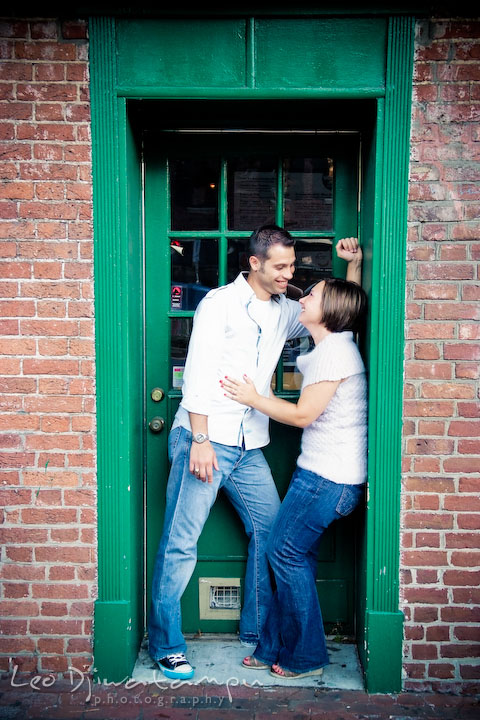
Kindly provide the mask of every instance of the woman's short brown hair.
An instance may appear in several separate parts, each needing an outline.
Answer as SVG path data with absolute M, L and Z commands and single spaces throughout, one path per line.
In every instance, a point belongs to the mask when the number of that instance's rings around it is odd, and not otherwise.
M 356 283 L 337 278 L 326 278 L 324 284 L 322 298 L 322 322 L 330 332 L 340 332 L 348 330 L 355 332 L 360 330 L 365 316 L 367 304 L 367 298 L 363 289 Z

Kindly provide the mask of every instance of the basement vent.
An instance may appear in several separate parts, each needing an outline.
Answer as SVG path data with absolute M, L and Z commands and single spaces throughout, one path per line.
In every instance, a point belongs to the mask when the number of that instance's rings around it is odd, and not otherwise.
M 241 600 L 240 578 L 199 578 L 199 603 L 200 619 L 207 619 L 230 620 L 240 618 Z
M 240 597 L 240 586 L 212 586 L 210 588 L 210 609 L 231 609 L 236 610 L 241 608 Z

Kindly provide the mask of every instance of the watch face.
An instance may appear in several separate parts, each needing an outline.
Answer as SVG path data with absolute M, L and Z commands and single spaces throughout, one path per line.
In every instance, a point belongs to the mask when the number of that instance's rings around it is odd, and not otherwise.
M 202 433 L 197 433 L 194 437 L 195 442 L 200 443 L 204 442 L 207 438 L 207 435 L 206 435 Z

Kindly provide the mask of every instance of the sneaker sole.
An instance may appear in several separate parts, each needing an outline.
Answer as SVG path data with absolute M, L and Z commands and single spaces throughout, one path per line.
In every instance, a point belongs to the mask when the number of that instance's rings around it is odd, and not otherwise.
M 183 672 L 173 671 L 166 668 L 157 663 L 159 668 L 166 677 L 170 679 L 174 679 L 187 680 L 192 678 L 194 674 L 194 670 L 187 671 Z

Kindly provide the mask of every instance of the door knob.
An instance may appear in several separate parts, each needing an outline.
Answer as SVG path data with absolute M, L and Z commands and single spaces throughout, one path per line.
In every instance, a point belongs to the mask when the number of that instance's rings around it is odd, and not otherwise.
M 165 396 L 165 393 L 163 389 L 158 387 L 155 387 L 151 392 L 151 399 L 155 402 L 159 402 L 163 400 Z
M 163 431 L 165 424 L 165 420 L 161 417 L 153 417 L 149 424 L 149 427 L 152 433 L 159 433 Z

